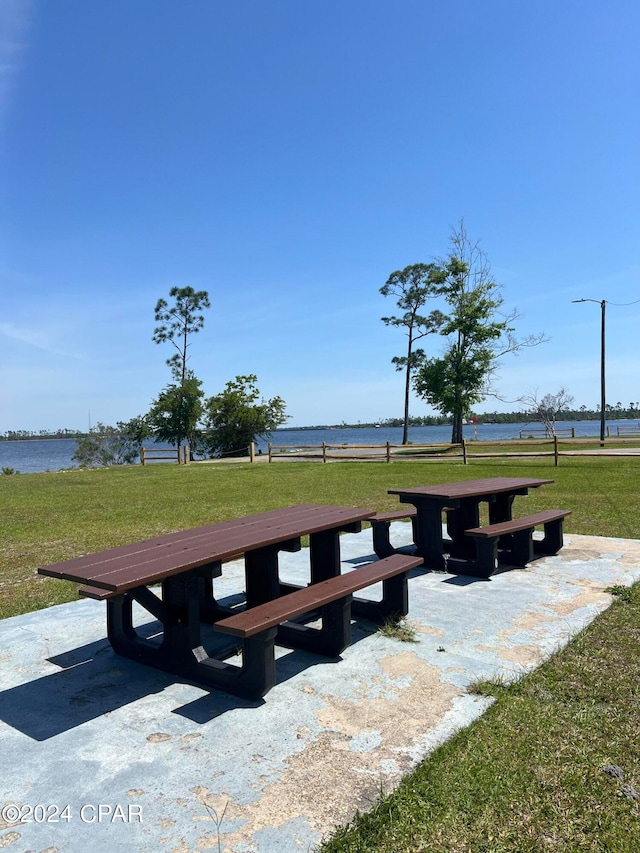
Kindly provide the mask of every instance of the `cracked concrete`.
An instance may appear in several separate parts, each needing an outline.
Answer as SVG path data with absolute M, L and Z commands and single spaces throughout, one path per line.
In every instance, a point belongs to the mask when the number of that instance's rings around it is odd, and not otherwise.
M 1 742 L 0 807 L 9 805 L 0 821 L 0 848 L 18 851 L 152 851 L 161 853 L 309 851 L 335 827 L 372 806 L 437 745 L 484 712 L 491 700 L 467 692 L 470 682 L 487 677 L 515 678 L 535 667 L 610 604 L 606 587 L 640 580 L 640 541 L 567 535 L 561 555 L 536 561 L 528 569 L 500 572 L 487 581 L 417 570 L 410 580 L 410 620 L 417 642 L 407 643 L 380 635 L 370 622 L 355 622 L 352 645 L 337 659 L 325 659 L 309 653 L 278 649 L 278 685 L 259 703 L 173 681 L 170 676 L 115 656 L 106 640 L 104 604 L 86 599 L 0 622 L 0 734 Z M 347 569 L 372 556 L 370 530 L 342 537 L 342 557 Z M 232 596 L 244 588 L 242 563 L 229 564 L 215 587 L 219 597 Z M 283 576 L 300 583 L 308 577 L 308 554 L 281 554 Z M 410 524 L 392 524 L 392 540 L 399 546 L 410 539 Z M 32 821 L 16 822 L 13 805 Z M 34 806 L 49 806 L 49 811 L 28 812 Z

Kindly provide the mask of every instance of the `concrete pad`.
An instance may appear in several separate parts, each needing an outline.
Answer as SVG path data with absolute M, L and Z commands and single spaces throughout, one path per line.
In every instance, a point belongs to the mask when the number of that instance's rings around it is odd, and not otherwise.
M 500 572 L 486 582 L 443 573 L 415 571 L 410 581 L 410 615 L 418 643 L 405 643 L 379 635 L 371 622 L 355 622 L 352 645 L 337 660 L 285 649 L 279 650 L 277 686 L 259 703 L 173 681 L 171 676 L 115 656 L 106 639 L 105 604 L 84 599 L 0 622 L 0 848 L 23 851 L 156 851 L 176 853 L 213 850 L 237 853 L 310 850 L 337 825 L 372 806 L 437 745 L 482 714 L 491 700 L 467 693 L 468 684 L 481 677 L 515 678 L 535 667 L 611 603 L 605 587 L 640 580 L 640 541 L 569 535 L 561 555 L 536 561 L 528 569 Z M 373 558 L 370 530 L 341 537 L 344 570 Z M 228 564 L 216 586 L 217 597 L 240 595 L 244 587 L 243 564 Z M 300 583 L 308 581 L 308 554 L 281 554 L 282 576 Z M 398 545 L 410 540 L 410 524 L 392 524 L 392 540 Z

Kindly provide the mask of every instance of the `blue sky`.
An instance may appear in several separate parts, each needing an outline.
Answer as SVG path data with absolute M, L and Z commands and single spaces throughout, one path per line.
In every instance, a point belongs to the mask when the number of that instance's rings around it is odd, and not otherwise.
M 238 374 L 256 373 L 262 394 L 284 397 L 292 426 L 377 420 L 402 414 L 402 379 L 390 362 L 406 348 L 402 333 L 380 323 L 396 306 L 378 293 L 391 271 L 445 254 L 451 228 L 461 220 L 489 256 L 507 306 L 520 309 L 519 333 L 546 332 L 548 343 L 505 361 L 495 384 L 504 400 L 566 388 L 579 406 L 599 403 L 600 306 L 572 299 L 607 299 L 607 402 L 640 400 L 636 352 L 640 302 L 638 244 L 640 220 L 640 5 L 634 0 L 482 0 L 261 0 L 169 2 L 165 0 L 56 0 L 3 0 L 0 17 L 0 429 L 84 428 L 89 420 L 114 423 L 144 412 L 171 376 L 165 362 L 171 351 L 152 342 L 154 303 L 175 285 L 208 290 L 212 303 L 202 332 L 193 339 L 190 365 L 212 395 Z M 478 411 L 518 407 L 490 398 Z M 421 400 L 413 400 L 413 415 L 431 411 Z M 426 345 L 436 355 L 443 343 L 434 336 Z

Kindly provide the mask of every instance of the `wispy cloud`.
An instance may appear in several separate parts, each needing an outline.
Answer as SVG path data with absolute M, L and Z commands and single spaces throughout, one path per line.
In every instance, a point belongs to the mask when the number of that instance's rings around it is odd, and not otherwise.
M 0 0 L 0 121 L 4 118 L 10 102 L 14 82 L 21 66 L 26 45 L 26 37 L 31 17 L 33 6 L 32 0 Z
M 4 322 L 0 324 L 0 335 L 7 337 L 18 342 L 41 350 L 53 355 L 58 355 L 67 358 L 79 358 L 78 355 L 62 349 L 51 343 L 49 335 L 42 331 L 37 329 L 21 328 L 11 323 Z

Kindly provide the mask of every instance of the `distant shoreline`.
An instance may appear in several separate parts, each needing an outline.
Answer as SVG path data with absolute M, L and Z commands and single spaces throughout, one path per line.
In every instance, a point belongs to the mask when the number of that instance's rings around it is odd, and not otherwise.
M 395 418 L 370 423 L 310 425 L 304 426 L 282 426 L 273 432 L 369 429 L 402 428 L 402 420 Z M 10 430 L 0 435 L 0 442 L 75 440 L 86 437 L 90 433 L 78 431 L 73 433 L 44 435 L 36 433 L 15 434 L 23 431 Z M 533 425 L 541 422 L 532 417 L 532 413 L 517 412 L 505 413 L 494 413 L 477 414 L 477 426 L 489 424 L 514 424 Z M 590 421 L 599 420 L 601 413 L 592 411 L 572 411 L 560 413 L 556 418 L 556 423 Z M 436 416 L 427 416 L 423 418 L 410 419 L 409 428 L 436 426 L 451 426 L 452 420 Z M 640 409 L 636 412 L 627 410 L 615 411 L 606 412 L 606 421 L 631 421 L 640 422 Z M 471 421 L 465 421 L 468 425 Z M 10 433 L 10 438 L 6 433 Z
M 37 441 L 59 441 L 76 440 L 87 435 L 86 433 L 76 433 L 64 436 L 60 435 L 40 435 L 36 434 L 25 436 L 8 438 L 4 436 L 0 435 L 0 442 L 9 443 L 13 443 Z

